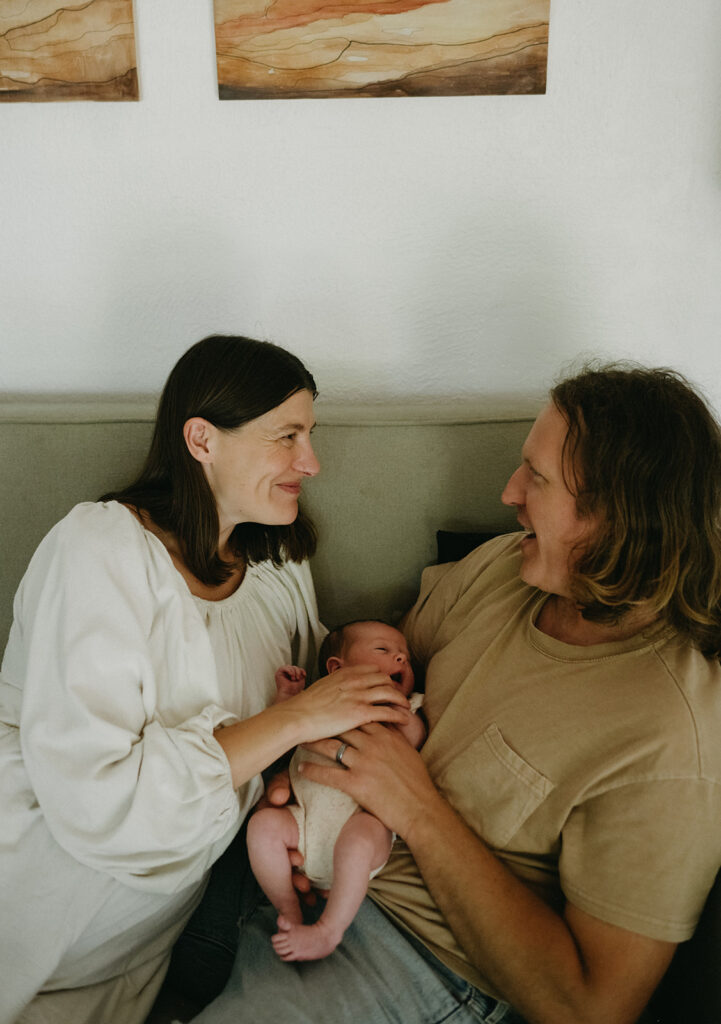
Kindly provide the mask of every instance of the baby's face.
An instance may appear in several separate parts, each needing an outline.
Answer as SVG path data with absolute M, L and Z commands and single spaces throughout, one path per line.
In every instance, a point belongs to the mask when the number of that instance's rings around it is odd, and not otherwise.
M 410 662 L 410 656 L 404 636 L 401 632 L 383 623 L 363 622 L 347 626 L 344 635 L 345 639 L 342 652 L 342 662 L 346 665 L 372 665 L 389 676 L 402 693 L 406 696 L 413 690 L 414 675 Z

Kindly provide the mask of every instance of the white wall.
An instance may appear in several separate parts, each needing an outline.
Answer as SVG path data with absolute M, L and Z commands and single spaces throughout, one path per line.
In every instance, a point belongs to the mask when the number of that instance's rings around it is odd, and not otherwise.
M 0 392 L 152 392 L 159 388 L 175 358 L 192 342 L 212 331 L 241 332 L 278 341 L 307 359 L 325 395 L 335 400 L 534 395 L 579 352 L 674 365 L 691 375 L 721 411 L 721 10 L 720 0 L 657 0 L 652 5 L 615 0 L 553 0 L 547 96 L 265 101 L 217 101 L 212 0 L 134 0 L 141 102 L 0 104 Z

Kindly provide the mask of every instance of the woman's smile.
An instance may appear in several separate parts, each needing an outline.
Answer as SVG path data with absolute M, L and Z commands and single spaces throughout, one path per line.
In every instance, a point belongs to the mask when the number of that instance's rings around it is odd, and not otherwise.
M 296 519 L 303 478 L 316 476 L 320 468 L 311 443 L 311 432 L 315 425 L 312 394 L 307 389 L 295 393 L 274 409 L 234 430 L 222 431 L 214 428 L 209 440 L 209 459 L 203 464 L 218 510 L 221 534 L 228 533 L 240 522 L 253 522 L 271 525 L 288 525 Z

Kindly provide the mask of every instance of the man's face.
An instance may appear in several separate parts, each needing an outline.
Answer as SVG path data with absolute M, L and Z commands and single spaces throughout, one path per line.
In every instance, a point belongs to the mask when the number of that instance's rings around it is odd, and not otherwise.
M 575 498 L 566 485 L 563 472 L 563 447 L 567 434 L 567 422 L 554 404 L 549 404 L 538 416 L 522 449 L 522 463 L 509 480 L 502 494 L 503 503 L 516 508 L 520 525 L 528 532 L 521 545 L 523 558 L 520 575 L 528 585 L 565 597 L 571 597 L 570 574 L 584 541 L 593 533 L 596 523 L 592 517 L 579 517 Z

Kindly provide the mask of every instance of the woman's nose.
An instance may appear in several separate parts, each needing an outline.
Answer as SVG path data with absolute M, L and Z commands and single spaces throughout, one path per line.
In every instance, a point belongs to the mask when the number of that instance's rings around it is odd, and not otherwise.
M 320 464 L 314 452 L 312 445 L 308 442 L 302 451 L 300 451 L 295 461 L 294 466 L 297 470 L 307 476 L 316 476 L 320 469 Z

